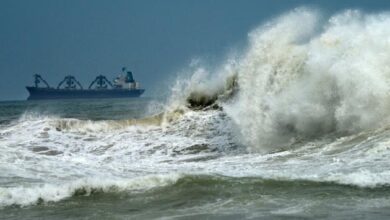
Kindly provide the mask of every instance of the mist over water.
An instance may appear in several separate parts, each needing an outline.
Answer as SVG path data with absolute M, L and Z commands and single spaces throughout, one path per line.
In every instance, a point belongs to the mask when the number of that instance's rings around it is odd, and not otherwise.
M 179 77 L 172 89 L 172 94 L 167 103 L 162 104 L 153 99 L 105 100 L 90 100 L 70 102 L 51 101 L 18 103 L 0 103 L 0 214 L 12 219 L 33 217 L 39 219 L 43 213 L 56 213 L 57 218 L 116 218 L 223 218 L 240 219 L 293 217 L 304 218 L 352 218 L 362 215 L 383 218 L 388 214 L 390 174 L 389 92 L 390 66 L 390 13 L 368 14 L 352 9 L 326 18 L 318 9 L 298 8 L 271 20 L 250 32 L 247 47 L 239 53 L 229 57 L 217 67 L 210 69 L 198 62 L 191 64 L 189 77 Z

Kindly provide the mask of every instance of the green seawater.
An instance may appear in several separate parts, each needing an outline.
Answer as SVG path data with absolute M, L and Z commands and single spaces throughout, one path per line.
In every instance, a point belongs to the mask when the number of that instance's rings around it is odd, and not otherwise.
M 328 183 L 318 183 L 303 181 L 285 181 L 263 180 L 255 178 L 228 178 L 216 176 L 188 176 L 181 179 L 174 185 L 144 192 L 129 193 L 125 192 L 105 193 L 98 190 L 87 196 L 80 192 L 72 197 L 63 201 L 54 203 L 39 203 L 33 206 L 25 207 L 9 207 L 2 210 L 2 216 L 6 219 L 387 219 L 390 213 L 388 206 L 390 189 L 386 187 L 374 189 L 367 189 Z

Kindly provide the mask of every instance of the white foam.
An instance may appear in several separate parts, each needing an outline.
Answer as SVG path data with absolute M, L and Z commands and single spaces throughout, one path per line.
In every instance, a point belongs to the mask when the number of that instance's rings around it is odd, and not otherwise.
M 180 172 L 179 164 L 187 160 L 194 160 L 210 156 L 216 156 L 227 148 L 225 144 L 230 142 L 226 127 L 221 112 L 213 111 L 200 113 L 188 112 L 179 119 L 164 127 L 152 126 L 125 125 L 117 129 L 102 129 L 101 125 L 109 122 L 86 121 L 75 119 L 63 119 L 55 117 L 37 117 L 23 118 L 6 128 L 10 134 L 0 141 L 0 160 L 1 180 L 6 182 L 7 186 L 1 186 L 0 200 L 2 205 L 18 204 L 23 205 L 33 204 L 40 199 L 44 201 L 57 201 L 70 197 L 77 189 L 96 189 L 105 190 L 112 187 L 122 190 L 141 185 L 147 189 L 150 184 L 144 181 L 163 181 L 158 180 L 160 174 Z M 59 123 L 69 123 L 60 129 L 56 129 Z M 138 184 L 140 178 L 143 182 Z M 154 176 L 158 179 L 153 180 Z

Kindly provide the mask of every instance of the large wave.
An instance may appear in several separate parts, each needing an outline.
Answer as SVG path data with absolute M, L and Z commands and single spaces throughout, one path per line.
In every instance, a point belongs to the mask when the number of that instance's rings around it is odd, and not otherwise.
M 210 75 L 211 70 L 197 69 L 190 84 L 186 86 L 188 106 L 192 105 L 193 97 L 209 97 L 194 99 L 199 100 L 198 105 L 206 105 L 217 102 L 234 121 L 242 142 L 254 151 L 267 152 L 290 146 L 298 142 L 331 135 L 338 137 L 384 126 L 389 122 L 390 108 L 389 84 L 390 80 L 390 30 L 386 27 L 390 26 L 390 13 L 368 14 L 355 10 L 348 10 L 325 19 L 318 10 L 307 8 L 298 8 L 271 21 L 250 32 L 247 50 L 236 59 L 230 59 L 214 74 L 209 85 L 203 76 L 203 81 L 198 80 L 199 75 Z M 227 86 L 233 77 L 239 90 L 229 99 L 218 100 L 218 97 L 231 87 Z

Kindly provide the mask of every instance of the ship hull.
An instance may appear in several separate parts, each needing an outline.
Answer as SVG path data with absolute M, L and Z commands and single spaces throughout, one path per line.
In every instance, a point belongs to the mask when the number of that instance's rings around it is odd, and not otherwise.
M 54 99 L 88 99 L 111 98 L 121 98 L 140 97 L 144 93 L 144 89 L 87 89 L 89 90 L 81 89 L 66 89 L 44 88 L 30 87 L 26 87 L 30 95 L 26 100 L 31 100 Z

